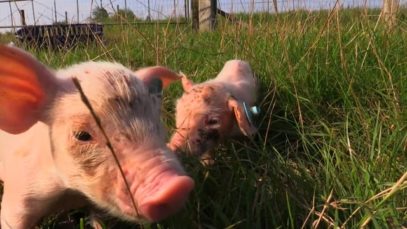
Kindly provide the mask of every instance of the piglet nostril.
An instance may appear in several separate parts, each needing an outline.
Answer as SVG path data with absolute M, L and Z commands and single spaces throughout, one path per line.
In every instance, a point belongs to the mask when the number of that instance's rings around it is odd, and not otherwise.
M 158 221 L 163 219 L 175 213 L 183 207 L 187 200 L 190 193 L 194 187 L 194 181 L 190 177 L 186 176 L 178 176 L 169 179 L 171 180 L 164 180 L 162 186 L 156 193 L 152 193 L 147 200 L 143 201 L 139 208 L 141 214 L 145 216 L 148 220 L 153 221 Z
M 194 140 L 195 144 L 199 144 L 198 145 L 202 143 L 202 140 L 198 138 L 199 139 L 196 139 Z

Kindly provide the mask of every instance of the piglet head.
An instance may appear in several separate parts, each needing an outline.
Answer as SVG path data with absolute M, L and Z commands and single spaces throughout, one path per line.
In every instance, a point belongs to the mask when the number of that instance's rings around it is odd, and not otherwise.
M 132 221 L 158 221 L 178 211 L 184 204 L 194 185 L 193 180 L 187 176 L 179 162 L 165 145 L 165 132 L 160 119 L 161 89 L 173 80 L 178 79 L 178 75 L 163 67 L 157 66 L 133 72 L 119 64 L 103 62 L 89 62 L 73 66 L 55 73 L 43 65 L 30 55 L 18 49 L 0 45 L 0 62 L 5 64 L 0 65 L 0 129 L 16 134 L 26 131 L 39 121 L 48 125 L 49 133 L 50 155 L 37 155 L 41 157 L 50 157 L 58 173 L 61 189 L 73 190 L 82 194 L 101 208 L 118 217 Z M 108 146 L 107 141 L 89 109 L 83 102 L 77 87 L 72 82 L 72 77 L 77 78 L 85 95 L 108 137 L 122 171 L 120 169 Z
M 176 110 L 176 130 L 170 140 L 169 147 L 175 151 L 179 150 L 188 152 L 194 155 L 201 155 L 214 148 L 220 141 L 229 136 L 237 124 L 242 133 L 249 137 L 257 130 L 249 121 L 245 115 L 243 104 L 234 98 L 228 91 L 223 84 L 215 83 L 214 82 L 208 83 L 195 84 L 183 75 L 182 82 L 184 93 L 181 98 L 177 101 Z

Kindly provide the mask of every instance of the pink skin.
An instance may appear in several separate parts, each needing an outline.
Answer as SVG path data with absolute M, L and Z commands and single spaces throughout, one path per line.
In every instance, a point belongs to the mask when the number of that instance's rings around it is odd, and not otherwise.
M 30 55 L 18 49 L 0 45 L 0 126 L 0 177 L 4 184 L 4 191 L 1 207 L 1 228 L 33 228 L 41 218 L 55 211 L 65 210 L 85 206 L 91 203 L 117 217 L 134 222 L 157 221 L 167 217 L 181 209 L 194 185 L 193 180 L 186 175 L 181 165 L 172 152 L 165 145 L 165 131 L 160 121 L 160 107 L 161 101 L 159 80 L 165 86 L 180 77 L 168 69 L 159 66 L 141 69 L 134 73 L 118 63 L 98 62 L 87 62 L 54 72 L 43 65 Z M 103 127 L 107 133 L 114 148 L 130 188 L 130 194 L 127 190 L 125 183 L 99 129 L 89 111 L 80 98 L 79 94 L 70 77 L 75 77 L 79 80 L 84 92 L 101 121 Z M 131 198 L 135 201 L 137 211 L 133 206 Z
M 223 68 L 216 78 L 207 81 L 199 84 L 195 84 L 183 75 L 182 82 L 184 93 L 181 98 L 177 101 L 176 110 L 176 130 L 172 136 L 168 145 L 173 151 L 185 151 L 195 155 L 203 155 L 215 147 L 220 142 L 230 137 L 240 135 L 251 136 L 257 131 L 255 127 L 248 122 L 243 109 L 243 101 L 249 106 L 255 105 L 257 86 L 256 80 L 248 63 L 240 60 L 231 60 L 226 62 Z

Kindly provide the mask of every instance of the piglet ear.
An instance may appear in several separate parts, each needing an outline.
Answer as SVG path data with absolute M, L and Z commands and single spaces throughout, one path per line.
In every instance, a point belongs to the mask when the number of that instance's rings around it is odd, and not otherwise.
M 244 109 L 243 104 L 239 102 L 235 99 L 233 98 L 229 98 L 228 102 L 228 106 L 230 110 L 234 113 L 236 121 L 240 129 L 245 136 L 250 136 L 254 135 L 257 131 L 257 130 L 250 121 L 249 121 Z
M 157 78 L 158 79 L 162 81 L 162 87 L 165 88 L 172 82 L 181 78 L 178 74 L 167 68 L 160 66 L 153 66 L 155 67 L 150 67 L 142 68 L 136 71 L 135 74 L 139 79 L 141 79 L 148 87 L 151 83 L 155 84 Z
M 42 118 L 44 109 L 56 92 L 56 79 L 52 73 L 42 64 L 29 54 L 19 49 L 10 46 L 0 45 L 0 129 L 13 134 L 17 134 L 23 132 L 29 128 Z
M 152 94 L 161 94 L 162 92 L 163 84 L 161 80 L 157 78 L 154 78 L 149 81 L 147 86 L 148 86 L 149 93 Z
M 181 73 L 182 78 L 181 79 L 184 92 L 185 91 L 189 91 L 193 86 L 193 82 L 187 78 L 187 76 L 185 74 Z

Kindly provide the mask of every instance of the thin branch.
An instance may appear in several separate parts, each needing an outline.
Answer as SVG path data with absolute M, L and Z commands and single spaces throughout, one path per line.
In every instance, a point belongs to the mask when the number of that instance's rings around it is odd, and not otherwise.
M 131 192 L 130 187 L 124 173 L 117 156 L 107 135 L 103 127 L 102 126 L 101 121 L 92 107 L 88 99 L 84 93 L 82 88 L 77 78 L 73 77 L 72 80 L 75 86 L 78 90 L 80 94 L 81 98 L 81 99 L 86 106 L 89 110 L 97 125 L 104 137 L 106 141 L 106 144 L 112 154 L 115 161 L 119 169 L 121 175 L 125 183 L 126 188 L 130 197 L 137 216 L 139 216 L 140 215 L 137 208 L 136 203 Z

